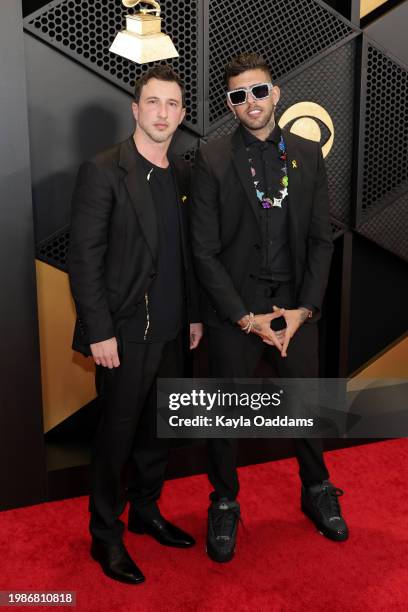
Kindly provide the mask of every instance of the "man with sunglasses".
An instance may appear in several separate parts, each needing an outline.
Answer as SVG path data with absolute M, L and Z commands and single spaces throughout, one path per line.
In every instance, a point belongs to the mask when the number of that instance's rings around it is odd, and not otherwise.
M 318 320 L 327 283 L 333 247 L 330 224 L 326 174 L 320 146 L 316 143 L 281 130 L 275 121 L 275 110 L 280 94 L 279 87 L 272 85 L 269 67 L 259 55 L 241 54 L 226 66 L 227 105 L 239 123 L 235 132 L 201 148 L 197 156 L 194 177 L 192 216 L 193 247 L 197 274 L 204 289 L 202 316 L 208 327 L 211 376 L 216 377 L 252 377 L 261 358 L 266 359 L 281 378 L 314 378 L 318 376 Z M 213 488 L 208 515 L 207 551 L 213 561 L 230 561 L 234 554 L 240 507 L 236 499 L 239 488 L 236 466 L 236 445 L 232 439 L 209 439 L 209 478 Z M 348 538 L 347 526 L 342 516 L 338 498 L 343 492 L 332 485 L 323 457 L 323 445 L 320 439 L 294 439 L 302 484 L 301 509 L 325 536 L 337 542 Z

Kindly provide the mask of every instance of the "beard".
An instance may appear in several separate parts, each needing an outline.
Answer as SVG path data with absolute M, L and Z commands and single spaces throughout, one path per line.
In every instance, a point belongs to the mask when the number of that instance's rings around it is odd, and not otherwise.
M 139 121 L 138 124 L 140 128 L 148 137 L 152 141 L 156 143 L 163 143 L 171 139 L 174 133 L 167 129 L 163 131 L 158 130 L 153 127 L 145 125 Z
M 167 141 L 171 138 L 172 134 L 171 135 L 167 134 L 160 134 L 149 132 L 147 132 L 147 133 L 151 140 L 155 142 L 156 143 L 162 143 Z
M 275 122 L 274 117 L 275 107 L 274 103 L 271 108 L 262 116 L 258 118 L 252 118 L 245 113 L 242 117 L 239 117 L 240 122 L 248 129 L 254 131 L 263 129 L 270 124 L 272 129 Z M 265 109 L 259 108 L 259 110 L 263 110 Z M 254 109 L 258 108 L 255 105 Z
M 166 130 L 165 132 L 155 131 L 148 129 L 149 130 L 144 129 L 144 130 L 147 135 L 153 142 L 158 143 L 162 143 L 167 141 L 172 138 L 173 133 L 170 133 Z

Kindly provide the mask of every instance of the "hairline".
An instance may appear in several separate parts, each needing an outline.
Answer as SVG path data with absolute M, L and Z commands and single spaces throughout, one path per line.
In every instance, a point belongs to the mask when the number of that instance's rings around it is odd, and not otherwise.
M 134 91 L 133 100 L 137 105 L 140 101 L 141 96 L 144 88 L 151 80 L 155 80 L 163 82 L 174 83 L 178 86 L 181 93 L 181 104 L 182 108 L 186 108 L 185 93 L 186 95 L 184 84 L 180 84 L 176 79 L 171 79 L 161 78 L 155 75 L 152 75 L 141 85 L 139 93 L 139 100 L 136 99 L 135 93 Z
M 231 79 L 240 76 L 245 73 L 257 70 L 261 70 L 270 80 L 271 84 L 273 84 L 272 76 L 270 70 L 263 67 L 259 66 L 251 68 L 248 68 L 237 74 L 228 76 L 227 86 L 227 90 L 229 90 L 230 85 L 229 83 Z
M 181 104 L 184 109 L 183 100 L 183 93 L 179 85 L 179 88 L 181 92 L 181 99 L 177 99 L 172 97 L 167 97 L 166 100 L 181 103 Z M 138 104 L 142 95 L 143 88 L 147 85 L 150 80 L 154 80 L 152 79 L 156 77 L 151 77 L 153 78 L 148 80 L 142 87 L 140 91 L 140 94 L 139 101 L 134 100 L 135 103 Z M 147 99 L 151 98 L 155 99 L 159 99 L 159 96 L 155 95 L 148 95 Z M 166 82 L 165 80 L 159 79 L 155 79 L 164 82 Z M 168 82 L 173 82 L 177 84 L 177 85 L 179 84 L 175 81 L 167 81 Z

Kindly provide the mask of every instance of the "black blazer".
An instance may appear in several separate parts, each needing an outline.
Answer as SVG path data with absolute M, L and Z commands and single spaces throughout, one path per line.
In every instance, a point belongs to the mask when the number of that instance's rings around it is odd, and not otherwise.
M 207 294 L 201 312 L 204 321 L 213 326 L 221 326 L 227 321 L 236 322 L 242 312 L 252 310 L 254 291 L 261 264 L 261 236 L 259 224 L 259 205 L 249 168 L 248 155 L 239 129 L 232 134 L 201 147 L 196 159 L 193 183 L 193 201 L 191 209 L 192 237 L 196 274 Z M 332 242 L 332 233 L 329 221 L 329 205 L 326 174 L 320 146 L 316 143 L 284 131 L 283 135 L 286 143 L 289 186 L 288 204 L 290 235 L 290 246 L 297 301 L 298 305 L 312 305 L 320 310 L 327 283 L 333 247 Z
M 81 165 L 78 175 L 72 203 L 71 231 L 68 264 L 71 288 L 77 311 L 77 321 L 74 333 L 73 348 L 86 355 L 91 355 L 89 344 L 101 341 L 117 335 L 119 327 L 143 304 L 151 282 L 155 278 L 158 253 L 158 233 L 155 207 L 148 186 L 144 165 L 135 148 L 133 137 L 126 140 Z M 198 321 L 197 297 L 189 245 L 187 212 L 191 176 L 189 167 L 181 158 L 171 157 L 177 185 L 183 257 L 186 280 L 186 294 L 188 317 L 191 322 Z

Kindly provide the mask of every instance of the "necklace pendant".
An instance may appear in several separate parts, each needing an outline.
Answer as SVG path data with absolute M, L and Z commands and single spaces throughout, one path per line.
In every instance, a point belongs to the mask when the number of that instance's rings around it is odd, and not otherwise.
M 274 196 L 274 200 L 272 206 L 273 207 L 277 207 L 282 208 L 282 199 L 284 198 L 275 198 Z
M 267 209 L 272 208 L 273 204 L 271 199 L 267 197 L 262 199 L 261 204 L 264 209 Z

